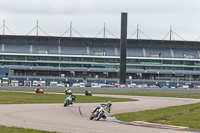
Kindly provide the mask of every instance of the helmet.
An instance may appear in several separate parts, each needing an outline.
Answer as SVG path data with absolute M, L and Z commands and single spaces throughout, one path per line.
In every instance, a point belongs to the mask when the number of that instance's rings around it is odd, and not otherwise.
M 110 101 L 108 101 L 108 105 L 109 107 L 112 106 L 112 102 Z

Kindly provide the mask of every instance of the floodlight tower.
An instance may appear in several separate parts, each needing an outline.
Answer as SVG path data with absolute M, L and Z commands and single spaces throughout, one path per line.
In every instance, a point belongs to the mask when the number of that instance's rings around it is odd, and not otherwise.
M 126 85 L 126 59 L 127 43 L 127 13 L 121 13 L 121 33 L 120 48 L 120 84 L 121 86 Z

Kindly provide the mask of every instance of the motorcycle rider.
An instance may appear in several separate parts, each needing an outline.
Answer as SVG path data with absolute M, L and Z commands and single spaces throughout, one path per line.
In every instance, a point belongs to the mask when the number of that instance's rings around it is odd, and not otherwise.
M 66 100 L 68 97 L 69 101 L 69 104 L 73 104 L 75 102 L 76 98 L 76 97 L 75 93 L 72 93 L 72 94 L 66 97 Z
M 103 103 L 99 104 L 103 107 L 106 107 L 108 113 L 112 112 L 111 111 L 112 102 L 110 101 L 106 102 L 108 103 Z M 97 109 L 100 109 L 100 106 L 97 106 L 93 111 L 92 113 L 96 112 Z
M 76 99 L 76 97 L 75 93 L 72 93 L 71 95 L 73 103 Z
M 65 94 L 68 94 L 68 88 L 65 89 Z
M 85 93 L 85 95 L 88 95 L 88 90 L 86 88 Z

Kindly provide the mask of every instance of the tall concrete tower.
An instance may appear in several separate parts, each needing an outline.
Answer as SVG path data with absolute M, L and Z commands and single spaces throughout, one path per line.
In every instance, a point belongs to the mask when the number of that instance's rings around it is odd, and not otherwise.
M 121 13 L 121 33 L 120 48 L 120 85 L 126 85 L 126 59 L 127 43 L 127 13 Z

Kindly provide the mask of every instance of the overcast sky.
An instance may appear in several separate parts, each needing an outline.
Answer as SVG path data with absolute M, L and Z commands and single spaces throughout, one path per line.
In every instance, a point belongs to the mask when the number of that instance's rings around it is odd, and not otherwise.
M 184 40 L 196 41 L 200 35 L 200 0 L 0 0 L 0 28 L 3 24 L 4 18 L 6 26 L 16 35 L 27 35 L 36 25 L 38 19 L 39 25 L 49 36 L 61 36 L 70 26 L 70 22 L 72 22 L 72 27 L 84 37 L 96 37 L 98 33 L 104 28 L 104 22 L 106 23 L 106 27 L 111 33 L 117 37 L 120 37 L 121 12 L 128 12 L 128 39 L 137 30 L 137 24 L 139 24 L 139 29 L 151 39 L 168 40 L 170 36 L 165 37 L 170 30 L 170 25 L 172 25 L 172 29 L 174 32 L 173 39 L 178 40 L 182 40 L 176 34 L 180 35 Z M 105 32 L 107 37 L 114 37 L 109 32 Z M 141 33 L 140 34 L 140 38 L 145 39 L 149 39 Z M 73 36 L 79 37 L 79 35 L 73 30 Z M 28 35 L 36 35 L 36 30 L 35 30 Z M 39 31 L 39 35 L 45 35 L 40 29 Z M 7 30 L 5 30 L 5 34 L 12 34 Z M 63 36 L 70 36 L 69 31 Z M 103 37 L 103 32 L 97 36 L 99 37 Z M 3 34 L 3 28 L 0 29 L 0 34 Z M 136 33 L 131 38 L 136 39 Z

